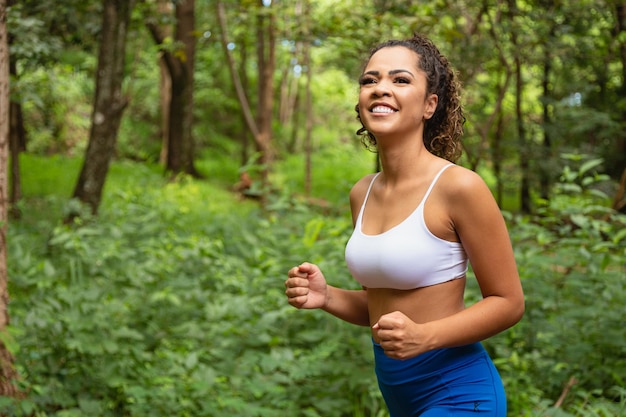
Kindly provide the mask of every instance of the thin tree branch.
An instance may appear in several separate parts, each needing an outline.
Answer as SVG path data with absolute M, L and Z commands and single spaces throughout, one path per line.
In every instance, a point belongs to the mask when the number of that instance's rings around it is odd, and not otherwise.
M 228 48 L 229 43 L 224 7 L 222 1 L 217 1 L 216 3 L 218 22 L 222 33 L 221 40 L 222 46 L 227 59 L 227 62 L 238 99 L 242 108 L 244 118 L 249 129 L 257 141 L 259 136 L 259 130 L 251 111 L 250 106 L 242 86 L 241 80 L 237 71 L 236 68 L 234 59 Z
M 567 395 L 571 389 L 578 381 L 573 375 L 568 381 L 563 390 L 560 396 L 553 407 L 557 408 L 561 407 L 564 402 Z

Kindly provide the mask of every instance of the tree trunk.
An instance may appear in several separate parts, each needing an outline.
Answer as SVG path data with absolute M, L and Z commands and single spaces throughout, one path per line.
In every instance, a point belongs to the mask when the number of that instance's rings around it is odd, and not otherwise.
M 160 78 L 160 98 L 161 120 L 161 145 L 162 143 L 159 159 L 160 165 L 167 166 L 169 142 L 170 122 L 170 112 L 172 85 L 169 70 L 168 72 L 167 65 L 162 57 L 159 58 Z
M 278 120 L 281 125 L 289 122 L 296 108 L 295 105 L 299 88 L 299 77 L 294 74 L 294 70 L 292 65 L 289 63 L 284 66 L 281 76 L 280 97 Z M 294 49 L 292 53 L 292 59 L 299 63 L 303 42 L 301 41 L 296 41 Z M 298 19 L 302 22 L 302 17 Z
M 258 94 L 257 117 L 254 118 L 232 55 L 228 48 L 229 41 L 224 6 L 221 1 L 216 1 L 216 8 L 218 21 L 221 31 L 221 43 L 227 59 L 227 63 L 246 124 L 255 139 L 255 143 L 261 155 L 259 162 L 262 166 L 262 180 L 264 192 L 260 199 L 263 205 L 265 202 L 266 192 L 269 188 L 269 172 L 274 158 L 272 144 L 273 92 L 274 88 L 273 77 L 275 66 L 275 42 L 276 34 L 274 13 L 270 12 L 267 17 L 263 16 L 264 12 L 260 11 L 257 21 L 257 42 L 258 60 L 257 64 L 259 81 Z
M 522 62 L 518 55 L 515 58 L 515 66 L 516 88 L 515 109 L 518 138 L 518 144 L 520 152 L 520 167 L 521 173 L 520 196 L 520 208 L 523 213 L 531 213 L 530 183 L 530 166 L 528 144 L 526 138 L 526 131 L 523 118 L 522 105 L 523 83 L 521 71 Z
M 555 37 L 555 26 L 552 24 L 549 31 L 548 40 L 544 47 L 543 74 L 542 84 L 543 96 L 542 104 L 543 108 L 543 121 L 542 125 L 543 131 L 543 157 L 540 162 L 540 194 L 542 199 L 548 200 L 550 195 L 550 189 L 552 182 L 552 175 L 550 167 L 552 160 L 552 139 L 549 131 L 551 122 L 551 110 L 552 90 L 550 80 L 552 69 L 552 47 L 549 42 Z
M 495 132 L 493 138 L 492 152 L 493 158 L 493 164 L 494 174 L 496 178 L 496 189 L 495 196 L 498 205 L 501 209 L 503 207 L 504 185 L 502 175 L 502 166 L 503 154 L 501 145 L 503 141 L 504 133 L 504 116 L 502 111 L 499 111 L 497 119 Z
M 121 90 L 124 73 L 126 37 L 134 0 L 104 0 L 102 30 L 96 82 L 95 104 L 92 115 L 90 136 L 83 166 L 73 196 L 90 206 L 92 213 L 97 213 L 110 162 L 114 154 L 118 131 L 123 111 L 128 102 L 127 98 L 122 96 Z M 69 220 L 79 213 L 71 213 Z
M 241 45 L 239 49 L 239 55 L 240 57 L 238 73 L 242 75 L 241 80 L 242 89 L 244 93 L 249 89 L 248 78 L 246 75 L 246 69 L 248 66 L 248 49 L 243 38 L 236 44 Z M 241 136 L 241 167 L 246 166 L 250 161 L 249 148 L 251 144 L 250 137 L 250 129 L 244 129 Z M 246 126 L 246 119 L 242 112 L 241 117 L 242 126 Z
M 196 37 L 195 30 L 195 0 L 184 0 L 176 3 L 175 12 L 176 23 L 175 34 L 175 42 L 184 46 L 175 53 L 166 50 L 162 51 L 162 57 L 167 67 L 171 82 L 171 92 L 170 103 L 167 116 L 169 120 L 166 165 L 166 169 L 174 174 L 179 173 L 186 173 L 193 176 L 200 176 L 194 165 L 194 151 L 192 131 L 193 121 L 193 100 L 194 72 Z M 156 43 L 163 44 L 165 37 L 164 30 L 154 22 L 148 22 L 147 25 Z
M 491 142 L 491 152 L 494 174 L 496 178 L 496 187 L 495 196 L 498 206 L 502 208 L 503 204 L 504 190 L 504 180 L 502 176 L 502 163 L 504 159 L 503 149 L 504 133 L 505 132 L 503 103 L 509 87 L 513 71 L 509 62 L 502 43 L 501 37 L 496 32 L 495 28 L 502 26 L 501 17 L 501 12 L 496 12 L 494 21 L 491 21 L 489 25 L 489 33 L 493 41 L 498 54 L 498 61 L 500 62 L 502 75 L 497 75 L 498 79 L 495 91 L 497 98 L 494 111 L 489 117 L 483 129 L 484 135 L 488 135 L 492 125 L 495 124 L 495 128 Z M 499 78 L 503 78 L 502 82 Z
M 160 93 L 161 127 L 161 150 L 159 159 L 160 165 L 167 166 L 169 139 L 169 112 L 171 101 L 172 84 L 166 61 L 163 56 L 159 56 L 160 80 Z M 162 16 L 171 14 L 172 10 L 172 3 L 168 0 L 159 0 L 157 4 L 157 12 Z M 165 36 L 171 36 L 171 30 L 168 28 L 163 31 Z
M 167 168 L 173 172 L 183 172 L 195 176 L 199 176 L 194 165 L 193 153 L 194 149 L 192 132 L 193 120 L 193 97 L 195 50 L 196 41 L 195 28 L 195 0 L 187 0 L 176 3 L 176 21 L 175 40 L 184 45 L 184 56 L 176 59 L 178 63 L 176 70 L 170 72 L 172 79 L 172 92 L 170 109 L 169 150 L 167 161 Z
M 21 215 L 17 202 L 21 199 L 22 193 L 21 188 L 20 161 L 19 159 L 20 153 L 26 150 L 26 133 L 21 103 L 14 101 L 10 101 L 9 115 L 10 119 L 9 135 L 10 171 L 9 210 L 10 217 L 18 219 Z M 16 61 L 9 58 L 9 64 L 10 76 L 16 79 L 18 78 Z M 9 45 L 11 44 L 12 38 L 9 34 Z
M 613 178 L 619 179 L 622 171 L 626 166 L 626 135 L 623 133 L 615 138 L 615 150 L 612 154 L 612 158 L 607 161 L 607 169 Z M 615 39 L 623 39 L 623 35 L 626 31 L 626 2 L 622 2 L 616 5 L 617 25 Z M 622 67 L 622 97 L 626 97 L 626 41 L 619 40 L 619 50 Z M 626 125 L 626 110 L 622 110 L 622 125 Z
M 287 147 L 287 151 L 291 153 L 295 153 L 298 148 L 298 140 L 301 109 L 300 89 L 299 86 L 296 90 L 293 105 L 293 110 L 291 118 L 291 128 L 290 139 Z
M 515 88 L 516 92 L 515 97 L 515 109 L 518 138 L 518 144 L 520 155 L 520 169 L 521 173 L 520 196 L 520 208 L 523 213 L 530 213 L 531 209 L 530 188 L 530 169 L 529 152 L 526 137 L 526 131 L 523 116 L 522 107 L 523 81 L 521 72 L 522 62 L 520 55 L 515 24 L 511 31 L 511 40 L 514 52 L 514 60 Z M 516 0 L 508 0 L 510 19 L 511 23 L 515 21 L 518 14 L 518 10 Z
M 22 216 L 17 204 L 22 197 L 20 167 L 20 154 L 22 150 L 20 146 L 21 140 L 25 137 L 21 104 L 16 102 L 10 102 L 9 119 L 9 137 L 10 167 L 10 175 L 9 208 L 10 216 L 16 219 Z
M 304 16 L 305 38 L 303 54 L 305 59 L 303 63 L 306 70 L 306 92 L 305 97 L 306 119 L 305 148 L 305 193 L 308 198 L 310 196 L 312 183 L 312 141 L 313 117 L 313 109 L 311 83 L 312 73 L 310 31 L 310 4 L 309 0 L 304 0 Z
M 8 216 L 8 170 L 9 136 L 9 57 L 6 21 L 7 17 L 7 0 L 0 0 L 0 333 L 6 332 L 6 328 L 9 323 L 8 304 L 9 299 L 8 290 L 7 249 L 6 237 Z M 14 382 L 17 376 L 12 355 L 0 337 L 0 396 L 17 396 L 18 392 Z
M 237 71 L 234 59 L 228 48 L 229 43 L 225 12 L 223 3 L 220 1 L 216 1 L 216 7 L 218 20 L 221 31 L 221 42 L 227 61 L 228 67 L 238 100 L 242 109 L 242 113 L 248 128 L 252 134 L 256 141 L 259 135 L 259 130 L 256 122 L 253 116 L 249 102 L 244 90 L 240 75 Z
M 274 73 L 276 64 L 275 53 L 276 28 L 275 21 L 275 14 L 271 12 L 265 14 L 264 7 L 269 8 L 272 6 L 265 6 L 261 5 L 257 19 L 257 47 L 258 57 L 257 59 L 259 80 L 258 85 L 258 96 L 257 119 L 258 132 L 257 143 L 261 153 L 262 177 L 263 189 L 269 189 L 269 174 L 274 157 L 274 151 L 272 145 L 272 128 L 274 93 Z

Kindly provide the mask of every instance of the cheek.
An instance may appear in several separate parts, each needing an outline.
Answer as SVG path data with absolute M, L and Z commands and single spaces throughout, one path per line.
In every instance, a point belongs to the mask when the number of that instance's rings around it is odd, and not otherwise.
M 357 103 L 359 110 L 360 115 L 363 116 L 364 114 L 367 110 L 366 104 L 365 97 L 363 93 L 360 93 L 358 97 L 358 103 Z
M 358 96 L 358 102 L 360 106 L 365 102 L 366 96 L 365 92 L 361 90 L 360 89 Z

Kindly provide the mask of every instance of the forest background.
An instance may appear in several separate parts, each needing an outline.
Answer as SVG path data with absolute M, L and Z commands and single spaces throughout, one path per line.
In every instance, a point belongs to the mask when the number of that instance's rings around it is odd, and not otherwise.
M 0 0 L 1 40 L 10 48 L 0 81 L 10 87 L 10 117 L 3 117 L 0 155 L 3 225 L 0 277 L 0 414 L 10 416 L 307 416 L 387 416 L 373 373 L 368 332 L 314 311 L 298 311 L 287 306 L 282 289 L 287 268 L 305 259 L 321 264 L 332 284 L 356 289 L 343 264 L 343 248 L 351 230 L 347 194 L 354 181 L 377 168 L 375 154 L 365 150 L 355 132 L 356 81 L 369 48 L 382 39 L 428 33 L 459 71 L 467 119 L 462 164 L 479 172 L 491 187 L 507 221 L 526 295 L 527 313 L 519 325 L 484 342 L 506 382 L 510 416 L 626 416 L 626 224 L 624 193 L 626 173 L 626 2 L 606 0 L 362 1 L 350 0 L 180 1 L 152 0 Z M 467 303 L 481 295 L 469 271 Z

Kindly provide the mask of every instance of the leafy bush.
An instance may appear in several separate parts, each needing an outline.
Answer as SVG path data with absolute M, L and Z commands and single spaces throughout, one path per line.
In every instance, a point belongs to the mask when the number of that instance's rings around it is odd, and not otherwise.
M 351 230 L 349 217 L 321 211 L 287 195 L 277 195 L 268 213 L 207 183 L 183 177 L 169 184 L 149 166 L 115 163 L 99 218 L 86 220 L 77 228 L 57 224 L 42 201 L 49 201 L 56 210 L 62 197 L 30 198 L 23 221 L 9 225 L 11 327 L 5 337 L 15 352 L 25 398 L 19 402 L 0 398 L 1 411 L 8 416 L 233 416 L 325 416 L 384 417 L 388 415 L 376 385 L 367 329 L 352 326 L 318 311 L 298 311 L 288 306 L 282 290 L 287 268 L 306 259 L 321 264 L 330 282 L 346 288 L 357 288 L 344 267 L 343 248 Z M 620 416 L 626 410 L 623 311 L 626 245 L 624 217 L 601 209 L 600 195 L 583 190 L 575 195 L 561 193 L 535 217 L 507 216 L 527 299 L 527 314 L 519 325 L 485 342 L 503 376 L 509 400 L 510 416 Z M 473 279 L 468 280 L 468 304 L 481 295 Z M 571 377 L 577 380 L 559 407 L 553 407 Z
M 18 365 L 28 397 L 19 403 L 6 405 L 13 415 L 86 416 L 128 415 L 259 416 L 309 415 L 343 415 L 360 400 L 380 409 L 379 399 L 372 393 L 373 375 L 368 362 L 368 339 L 350 326 L 316 313 L 299 313 L 286 304 L 283 293 L 284 272 L 321 241 L 329 246 L 348 231 L 344 222 L 321 218 L 300 206 L 289 223 L 277 215 L 269 220 L 248 205 L 229 213 L 219 203 L 230 197 L 186 178 L 178 183 L 155 189 L 140 187 L 116 191 L 97 221 L 87 221 L 79 227 L 55 226 L 46 240 L 20 234 L 19 225 L 12 225 L 11 254 L 12 325 L 19 348 Z M 342 257 L 335 255 L 324 260 L 331 272 Z M 305 222 L 323 227 L 308 227 L 309 235 L 301 237 L 300 229 Z M 344 366 L 347 357 L 353 366 Z
M 626 217 L 605 208 L 609 198 L 599 190 L 606 178 L 593 172 L 600 164 L 599 160 L 581 161 L 578 168 L 567 165 L 553 198 L 542 207 L 537 217 L 511 217 L 511 233 L 526 294 L 527 310 L 524 320 L 509 332 L 496 339 L 507 339 L 507 346 L 496 345 L 496 351 L 501 358 L 498 362 L 507 380 L 517 389 L 523 390 L 522 395 L 511 395 L 515 415 L 535 415 L 551 408 L 541 404 L 554 404 L 561 395 L 569 381 L 574 382 L 564 404 L 576 416 L 593 415 L 612 416 L 622 415 L 626 407 L 623 390 L 626 373 L 626 349 L 623 325 L 623 301 L 626 295 Z M 534 401 L 540 398 L 552 399 L 548 403 Z M 528 402 L 537 404 L 538 408 L 529 409 Z M 595 400 L 599 402 L 598 406 L 590 404 Z M 549 415 L 571 415 L 562 413 Z

